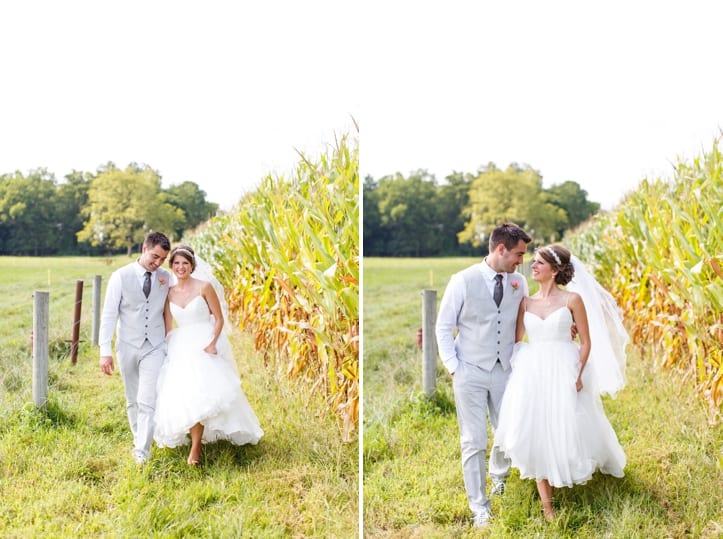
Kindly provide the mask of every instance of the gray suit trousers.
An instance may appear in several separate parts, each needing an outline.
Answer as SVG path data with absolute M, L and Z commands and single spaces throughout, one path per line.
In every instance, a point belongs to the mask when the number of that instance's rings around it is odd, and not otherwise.
M 124 384 L 128 418 L 134 440 L 134 454 L 149 458 L 153 439 L 157 379 L 166 354 L 166 346 L 164 342 L 155 348 L 147 339 L 140 348 L 134 346 L 128 343 L 117 341 L 116 350 L 119 368 Z
M 505 372 L 501 364 L 497 362 L 491 372 L 477 366 L 460 361 L 453 378 L 453 384 L 460 435 L 463 476 L 470 509 L 475 514 L 479 513 L 483 508 L 490 509 L 490 503 L 486 493 L 486 469 L 485 462 L 488 439 L 487 430 L 487 414 L 494 430 L 497 425 L 498 416 L 505 388 L 510 371 Z M 498 449 L 493 447 L 490 455 L 489 472 L 494 479 L 504 479 L 509 475 L 510 461 Z

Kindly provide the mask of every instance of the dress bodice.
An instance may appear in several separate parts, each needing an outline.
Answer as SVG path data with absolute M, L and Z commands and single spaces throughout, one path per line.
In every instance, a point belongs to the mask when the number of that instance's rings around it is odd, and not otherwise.
M 529 343 L 548 341 L 565 342 L 571 342 L 571 326 L 573 322 L 571 311 L 567 307 L 563 306 L 552 312 L 544 319 L 529 311 L 525 311 L 524 316 L 524 323 Z
M 174 319 L 179 327 L 186 325 L 203 323 L 211 321 L 211 315 L 208 306 L 202 296 L 199 295 L 194 298 L 184 307 L 175 304 L 170 301 L 170 309 Z

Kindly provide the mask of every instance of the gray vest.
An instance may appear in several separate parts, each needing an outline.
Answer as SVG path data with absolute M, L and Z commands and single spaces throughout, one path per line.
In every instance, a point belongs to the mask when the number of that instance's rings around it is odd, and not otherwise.
M 522 282 L 526 277 L 516 272 L 508 274 L 503 294 L 503 298 L 499 308 L 495 304 L 478 264 L 460 272 L 465 284 L 465 294 L 464 303 L 457 319 L 458 334 L 455 340 L 455 348 L 458 359 L 491 371 L 498 359 L 506 371 L 510 368 L 510 360 L 514 343 L 516 323 L 519 305 L 524 293 Z M 520 283 L 516 290 L 510 285 L 514 281 Z
M 168 292 L 170 277 L 169 272 L 161 268 L 157 269 L 152 278 L 151 292 L 147 299 L 144 295 L 134 267 L 135 262 L 117 270 L 120 272 L 122 292 L 119 313 L 117 337 L 119 341 L 131 344 L 137 347 L 141 347 L 146 339 L 155 347 L 163 343 L 165 336 L 165 325 L 163 312 Z

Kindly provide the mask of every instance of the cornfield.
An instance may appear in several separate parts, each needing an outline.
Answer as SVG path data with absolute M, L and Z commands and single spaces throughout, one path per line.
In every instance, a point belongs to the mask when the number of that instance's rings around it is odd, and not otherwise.
M 710 151 L 689 162 L 679 161 L 670 180 L 643 180 L 637 190 L 629 194 L 613 212 L 602 214 L 575 232 L 565 241 L 581 259 L 591 264 L 598 277 L 616 298 L 623 311 L 634 343 L 653 351 L 655 362 L 666 368 L 677 366 L 684 373 L 682 383 L 690 377 L 694 379 L 712 422 L 720 421 L 723 401 L 723 164 L 718 137 Z
M 265 177 L 256 191 L 244 197 L 233 212 L 214 218 L 186 239 L 213 266 L 217 276 L 226 290 L 229 308 L 241 327 L 253 333 L 256 349 L 262 351 L 267 362 L 285 370 L 291 378 L 306 380 L 313 391 L 323 391 L 329 405 L 340 417 L 344 439 L 350 440 L 358 425 L 359 385 L 359 208 L 358 143 L 345 135 L 316 163 L 302 156 L 291 179 Z

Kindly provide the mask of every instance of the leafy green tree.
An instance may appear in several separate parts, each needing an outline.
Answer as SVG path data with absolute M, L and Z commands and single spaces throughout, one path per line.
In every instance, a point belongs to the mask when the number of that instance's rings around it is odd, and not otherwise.
M 26 254 L 35 255 L 51 254 L 56 252 L 60 236 L 55 201 L 57 183 L 54 175 L 43 168 L 29 171 L 28 177 L 19 172 L 9 175 L 3 175 L 0 184 L 0 239 L 2 243 L 0 250 L 4 253 L 14 255 Z
M 563 209 L 567 215 L 567 229 L 572 229 L 586 221 L 600 210 L 600 204 L 587 199 L 587 193 L 578 183 L 571 181 L 567 181 L 560 184 L 554 185 L 546 190 L 551 203 Z M 559 237 L 564 236 L 565 230 L 558 230 Z
M 368 176 L 364 179 L 363 188 L 363 256 L 381 256 L 384 252 L 385 246 L 387 239 L 385 230 L 381 224 L 381 214 L 379 208 L 379 196 L 377 188 L 378 186 L 371 176 Z
M 438 231 L 434 217 L 436 212 L 435 207 L 436 183 L 435 178 L 424 170 L 419 170 L 406 179 L 400 173 L 380 179 L 377 189 L 380 218 L 382 227 L 387 235 L 387 239 L 383 256 L 429 256 L 434 254 Z
M 182 237 L 185 230 L 193 230 L 200 224 L 208 220 L 218 212 L 219 204 L 206 202 L 206 193 L 194 182 L 186 181 L 180 184 L 171 186 L 164 191 L 167 203 L 183 211 L 185 216 L 185 220 L 180 227 L 174 229 L 175 237 L 179 239 Z
M 64 253 L 76 253 L 79 249 L 77 234 L 83 227 L 83 211 L 88 202 L 88 193 L 90 185 L 90 175 L 75 170 L 65 176 L 65 181 L 58 184 L 55 202 L 58 222 L 59 238 L 58 251 Z
M 91 182 L 88 194 L 89 201 L 85 214 L 84 228 L 77 235 L 79 241 L 88 241 L 91 245 L 113 250 L 125 249 L 130 257 L 135 247 L 141 244 L 146 233 L 151 230 L 174 231 L 185 222 L 183 211 L 167 202 L 161 190 L 161 179 L 157 172 L 149 167 L 132 163 L 122 171 L 110 163 Z
M 445 178 L 445 182 L 438 187 L 435 199 L 435 220 L 437 224 L 439 249 L 438 255 L 474 255 L 476 251 L 466 244 L 460 244 L 458 235 L 464 228 L 464 209 L 469 205 L 469 194 L 471 178 L 460 172 L 455 172 Z
M 588 201 L 586 192 L 574 181 L 543 190 L 541 174 L 528 166 L 522 167 L 513 162 L 504 171 L 491 162 L 473 174 L 454 172 L 440 185 L 424 170 L 418 171 L 405 178 L 400 173 L 384 177 L 376 183 L 370 176 L 365 179 L 363 188 L 364 256 L 407 256 L 474 255 L 486 252 L 489 231 L 502 221 L 510 221 L 520 224 L 531 234 L 535 245 L 561 240 L 567 230 L 586 220 L 599 210 L 599 204 Z
M 469 204 L 465 211 L 466 221 L 464 230 L 459 234 L 459 242 L 467 242 L 474 246 L 484 246 L 488 240 L 488 233 L 501 222 L 513 222 L 523 227 L 538 244 L 556 240 L 558 230 L 566 228 L 567 218 L 565 211 L 551 203 L 542 188 L 542 177 L 536 170 L 513 163 L 504 170 L 498 169 L 492 162 L 479 171 L 470 186 Z

